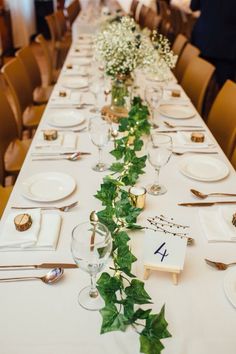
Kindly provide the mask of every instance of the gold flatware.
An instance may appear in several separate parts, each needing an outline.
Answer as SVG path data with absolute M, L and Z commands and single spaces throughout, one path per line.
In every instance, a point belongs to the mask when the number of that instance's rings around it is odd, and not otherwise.
M 175 125 L 168 123 L 170 122 L 164 121 L 164 123 L 167 127 L 172 128 L 194 128 L 192 129 L 197 128 L 202 128 L 202 126 L 196 125 Z
M 77 153 L 73 153 L 73 154 L 66 156 L 47 155 L 47 157 L 44 155 L 38 156 L 40 157 L 32 158 L 32 161 L 53 161 L 62 160 L 75 161 L 79 160 L 82 155 L 83 154 Z
M 196 202 L 182 203 L 178 203 L 179 206 L 193 207 L 197 207 L 197 206 L 201 207 L 205 207 L 210 206 L 222 204 L 236 204 L 236 201 L 219 201 L 215 202 Z
M 185 132 L 193 132 L 193 129 L 174 129 L 172 130 L 156 130 L 157 133 L 170 133 Z M 200 128 L 202 129 L 197 128 L 199 129 L 194 129 L 194 131 L 201 132 L 203 132 L 207 130 Z
M 40 280 L 46 284 L 51 284 L 57 282 L 63 276 L 64 270 L 61 268 L 53 268 L 55 269 L 51 269 L 46 275 L 39 277 L 32 276 L 24 277 L 14 277 L 4 278 L 0 278 L 0 282 L 4 282 L 23 281 L 36 280 Z
M 31 156 L 64 156 L 76 154 L 76 155 L 81 156 L 91 155 L 91 153 L 89 152 L 82 152 L 76 151 L 73 151 L 69 152 L 65 152 L 61 153 L 55 152 L 41 152 L 31 153 Z
M 78 268 L 78 266 L 76 264 L 72 263 L 41 263 L 43 264 L 35 265 L 0 265 L 0 270 L 17 270 L 36 269 L 45 269 L 56 268 L 60 268 L 69 269 Z
M 222 193 L 218 192 L 210 193 L 206 194 L 202 193 L 201 192 L 194 189 L 190 189 L 191 193 L 193 194 L 197 197 L 201 199 L 205 199 L 209 196 L 236 196 L 236 194 L 226 193 Z
M 64 212 L 68 212 L 70 209 L 75 207 L 78 203 L 79 202 L 75 202 L 73 203 L 62 207 L 50 206 L 39 206 L 35 207 L 37 206 L 30 207 L 32 206 L 24 207 L 13 206 L 10 208 L 15 209 L 39 209 L 39 208 L 43 210 L 58 210 Z
M 218 269 L 219 270 L 225 270 L 229 267 L 233 265 L 236 265 L 236 262 L 228 263 L 228 264 L 221 262 L 212 261 L 207 259 L 205 259 L 206 263 L 211 266 Z
M 198 151 L 194 150 L 194 151 L 189 150 L 189 151 L 180 152 L 172 151 L 172 155 L 173 154 L 177 156 L 181 156 L 185 154 L 191 153 L 196 154 L 218 154 L 218 152 L 216 151 Z

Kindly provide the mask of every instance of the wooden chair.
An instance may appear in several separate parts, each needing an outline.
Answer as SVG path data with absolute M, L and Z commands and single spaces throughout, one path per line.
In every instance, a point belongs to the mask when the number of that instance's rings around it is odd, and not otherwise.
M 130 9 L 130 13 L 132 17 L 135 17 L 136 8 L 137 8 L 139 1 L 137 0 L 132 0 L 131 6 Z
M 69 21 L 70 26 L 72 26 L 73 23 L 76 18 L 81 10 L 81 6 L 79 1 L 77 0 L 73 0 L 67 8 L 66 6 L 67 17 Z
M 236 139 L 236 84 L 228 79 L 217 96 L 208 115 L 207 124 L 209 128 L 228 158 L 231 158 L 233 151 Z
M 148 13 L 150 9 L 148 6 L 144 5 L 142 5 L 140 11 L 138 19 L 137 23 L 138 22 L 141 28 L 144 28 L 145 26 L 145 20 Z
M 157 15 L 155 11 L 150 8 L 149 8 L 146 15 L 144 19 L 144 22 L 143 27 L 145 27 L 151 30 L 151 31 L 156 30 L 158 31 L 159 28 L 161 23 L 161 16 Z
M 4 178 L 8 175 L 16 176 L 19 172 L 23 163 L 29 147 L 31 142 L 31 139 L 19 140 L 18 137 L 18 133 L 17 124 L 11 107 L 3 91 L 4 90 L 0 90 L 0 184 L 4 186 Z
M 59 35 L 60 40 L 71 45 L 72 38 L 71 34 L 71 30 L 68 29 L 67 24 L 66 18 L 64 14 L 63 10 L 57 10 L 54 15 L 57 28 L 57 31 Z
M 2 215 L 4 211 L 4 210 L 9 198 L 12 191 L 13 186 L 6 187 L 2 187 L 4 186 L 0 185 L 0 219 Z
M 31 89 L 33 92 L 33 99 L 36 104 L 40 104 L 47 103 L 51 94 L 53 87 L 53 85 L 45 86 L 45 88 L 42 84 L 42 81 L 39 67 L 31 48 L 28 46 L 19 50 L 16 54 L 16 55 L 22 62 L 27 72 L 30 79 Z
M 16 110 L 16 116 L 18 128 L 18 135 L 21 139 L 22 131 L 24 128 L 30 131 L 30 132 L 37 127 L 40 121 L 46 105 L 33 105 L 33 95 L 28 75 L 23 64 L 19 58 L 15 58 L 3 66 L 1 70 L 8 85 L 10 89 L 14 102 Z
M 183 78 L 181 82 L 181 85 L 191 100 L 200 115 L 202 115 L 203 104 L 207 89 L 210 81 L 212 77 L 215 70 L 214 66 L 202 58 L 196 57 L 191 60 L 184 73 Z
M 231 163 L 236 171 L 236 142 L 235 142 L 233 151 L 232 155 L 230 159 Z
M 192 59 L 199 56 L 200 52 L 200 50 L 196 47 L 188 43 L 183 50 L 181 56 L 180 56 L 176 66 L 173 71 L 179 83 L 182 79 L 185 71 L 188 65 Z
M 46 75 L 46 85 L 49 86 L 55 83 L 57 80 L 60 71 L 56 69 L 54 69 L 53 60 L 53 56 L 48 44 L 48 43 L 41 33 L 35 39 L 36 43 L 40 44 L 44 56 L 46 67 L 47 72 Z
M 187 36 L 186 38 L 183 34 L 178 34 L 172 46 L 172 50 L 174 53 L 175 54 L 179 56 L 180 58 L 180 54 L 181 55 L 184 48 L 188 42 Z
M 45 16 L 46 23 L 47 22 L 50 34 L 53 52 L 54 54 L 55 52 L 55 67 L 58 68 L 62 67 L 63 64 L 71 43 L 68 41 L 64 40 L 63 36 L 62 35 L 62 30 L 59 25 L 57 20 L 55 14 L 53 14 Z

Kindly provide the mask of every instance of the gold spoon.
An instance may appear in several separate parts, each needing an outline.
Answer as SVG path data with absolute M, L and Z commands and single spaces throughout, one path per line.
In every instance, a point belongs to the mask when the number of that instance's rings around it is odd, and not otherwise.
M 205 199 L 209 196 L 236 196 L 236 194 L 226 193 L 211 193 L 207 194 L 201 193 L 201 192 L 194 189 L 190 189 L 191 193 L 195 195 L 197 198 L 201 199 Z
M 229 266 L 234 265 L 236 264 L 236 262 L 228 263 L 228 264 L 220 262 L 213 261 L 206 259 L 205 258 L 206 263 L 211 266 L 218 269 L 219 270 L 226 270 Z
M 46 284 L 51 284 L 56 282 L 63 276 L 64 270 L 63 268 L 52 268 L 45 276 L 39 277 L 32 276 L 26 277 L 18 277 L 4 278 L 0 278 L 0 282 L 4 282 L 21 281 L 36 280 L 40 280 Z

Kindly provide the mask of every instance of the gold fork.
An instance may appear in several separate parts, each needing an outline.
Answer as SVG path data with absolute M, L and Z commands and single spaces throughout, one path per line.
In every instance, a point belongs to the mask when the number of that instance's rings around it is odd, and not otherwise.
M 236 265 L 236 262 L 228 263 L 228 264 L 221 262 L 212 261 L 207 259 L 205 259 L 206 263 L 211 266 L 218 269 L 219 270 L 226 270 L 229 266 Z
M 184 127 L 189 128 L 202 128 L 202 126 L 196 125 L 175 125 L 168 123 L 170 122 L 164 121 L 164 123 L 167 127 L 172 128 Z

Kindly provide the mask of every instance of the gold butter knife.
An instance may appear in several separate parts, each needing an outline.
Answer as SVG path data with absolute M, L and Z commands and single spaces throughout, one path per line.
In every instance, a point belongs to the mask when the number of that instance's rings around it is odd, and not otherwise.
M 78 268 L 78 266 L 76 264 L 72 263 L 41 263 L 43 264 L 35 265 L 0 265 L 0 270 L 13 270 L 38 269 L 43 269 L 58 268 L 62 268 L 66 269 L 73 268 Z
M 236 201 L 218 201 L 216 202 L 198 202 L 182 203 L 178 203 L 179 206 L 183 206 L 192 207 L 197 206 L 204 207 L 216 205 L 221 204 L 236 204 Z

